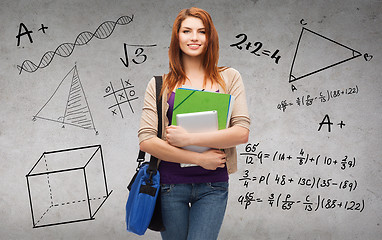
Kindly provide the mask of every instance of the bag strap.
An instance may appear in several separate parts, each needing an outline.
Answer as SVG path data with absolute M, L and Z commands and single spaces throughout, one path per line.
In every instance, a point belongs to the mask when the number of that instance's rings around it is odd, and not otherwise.
M 157 135 L 160 139 L 161 138 L 162 134 L 162 104 L 160 94 L 163 82 L 162 76 L 155 76 L 156 86 L 156 103 L 157 107 L 158 125 L 158 131 Z M 139 150 L 138 156 L 137 158 L 138 166 L 136 170 L 136 172 L 129 184 L 127 188 L 130 190 L 135 180 L 142 163 L 145 161 L 145 154 L 147 154 L 143 151 Z M 158 159 L 155 157 L 151 155 L 149 165 L 147 170 L 151 173 L 150 174 L 149 180 L 153 178 L 151 177 L 157 173 L 157 165 Z
M 155 76 L 156 88 L 156 101 L 157 109 L 158 123 L 158 127 L 157 134 L 158 138 L 161 138 L 162 134 L 162 99 L 160 95 L 161 90 L 163 82 L 162 76 Z M 150 171 L 154 174 L 156 174 L 157 170 L 157 167 L 158 159 L 152 155 L 151 155 L 149 164 L 148 171 Z
M 160 96 L 160 94 L 162 86 L 163 81 L 162 76 L 155 76 L 156 86 L 156 101 L 157 109 L 158 123 L 157 134 L 158 138 L 161 138 L 162 134 L 162 99 Z M 148 171 L 150 171 L 154 174 L 156 174 L 157 168 L 158 159 L 152 155 L 151 155 L 149 164 Z
M 162 135 L 162 99 L 160 94 L 162 87 L 163 81 L 162 76 L 155 76 L 156 84 L 156 97 L 157 103 L 156 101 L 157 106 L 158 124 L 158 133 L 157 135 L 160 139 Z

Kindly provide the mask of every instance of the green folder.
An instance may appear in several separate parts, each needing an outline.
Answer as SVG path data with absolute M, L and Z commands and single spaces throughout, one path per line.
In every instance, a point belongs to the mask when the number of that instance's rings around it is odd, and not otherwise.
M 216 110 L 218 113 L 218 129 L 224 129 L 228 127 L 233 102 L 233 98 L 231 95 L 222 93 L 205 91 L 190 89 L 182 88 L 178 88 L 175 94 L 173 114 L 172 121 L 171 125 L 177 125 L 176 120 L 176 115 L 182 113 L 188 113 L 208 111 Z

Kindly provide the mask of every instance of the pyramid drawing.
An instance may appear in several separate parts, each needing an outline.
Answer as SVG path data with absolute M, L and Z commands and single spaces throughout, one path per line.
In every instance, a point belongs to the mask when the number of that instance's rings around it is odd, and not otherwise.
M 34 120 L 38 119 L 42 119 L 60 123 L 64 126 L 69 125 L 91 130 L 96 130 L 87 100 L 78 73 L 77 66 L 75 65 L 62 80 L 51 96 L 34 117 Z
M 359 52 L 342 44 L 303 27 L 299 38 L 289 75 L 289 83 L 296 81 L 322 71 L 356 58 L 363 55 Z

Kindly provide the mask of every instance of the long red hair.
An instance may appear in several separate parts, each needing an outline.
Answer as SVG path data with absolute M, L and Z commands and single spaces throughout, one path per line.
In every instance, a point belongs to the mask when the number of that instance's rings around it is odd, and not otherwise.
M 203 53 L 203 63 L 205 74 L 203 86 L 206 86 L 207 79 L 210 79 L 214 83 L 218 84 L 226 91 L 225 83 L 219 73 L 221 71 L 226 68 L 221 68 L 217 66 L 219 57 L 219 43 L 218 34 L 215 28 L 210 15 L 204 10 L 193 7 L 189 9 L 184 9 L 180 11 L 175 20 L 173 25 L 171 41 L 168 54 L 169 54 L 169 72 L 166 76 L 161 93 L 166 89 L 171 92 L 175 89 L 177 85 L 181 85 L 185 83 L 187 77 L 183 68 L 182 59 L 182 52 L 179 43 L 179 30 L 183 21 L 188 17 L 195 17 L 201 19 L 205 28 L 206 34 L 206 46 Z

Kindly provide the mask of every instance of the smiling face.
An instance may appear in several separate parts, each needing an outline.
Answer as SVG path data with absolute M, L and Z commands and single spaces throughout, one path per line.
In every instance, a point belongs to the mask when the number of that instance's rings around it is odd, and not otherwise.
M 179 43 L 182 53 L 188 56 L 193 57 L 200 57 L 204 51 L 204 49 L 206 46 L 206 38 L 205 27 L 201 19 L 194 17 L 187 17 L 181 24 L 179 31 Z

